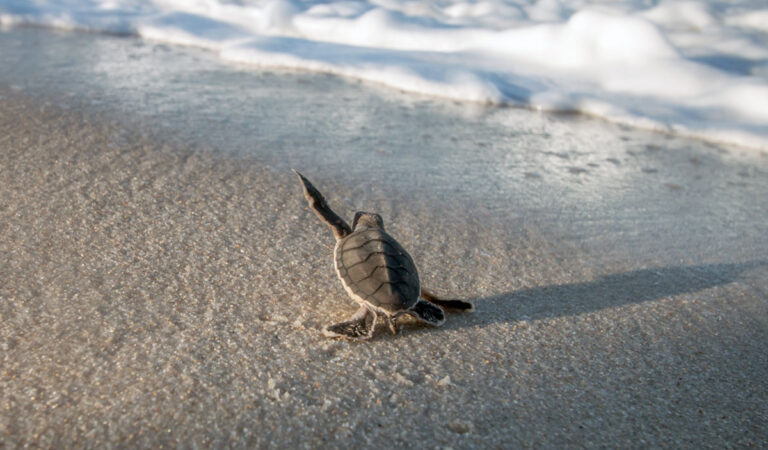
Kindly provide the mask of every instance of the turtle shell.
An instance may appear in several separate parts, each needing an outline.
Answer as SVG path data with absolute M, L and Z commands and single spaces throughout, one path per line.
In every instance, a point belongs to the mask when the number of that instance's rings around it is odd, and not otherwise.
M 411 257 L 395 239 L 381 229 L 375 228 L 367 228 L 352 233 L 338 242 L 335 248 L 335 267 L 348 293 L 358 300 L 366 301 L 375 307 L 394 312 L 411 308 L 418 300 L 420 293 L 420 284 L 416 267 Z

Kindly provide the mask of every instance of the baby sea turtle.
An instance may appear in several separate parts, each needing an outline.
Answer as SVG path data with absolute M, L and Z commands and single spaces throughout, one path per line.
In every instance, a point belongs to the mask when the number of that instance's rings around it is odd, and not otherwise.
M 335 269 L 346 291 L 361 307 L 349 320 L 326 327 L 323 332 L 329 337 L 346 337 L 356 339 L 367 339 L 372 336 L 378 313 L 384 317 L 394 335 L 399 331 L 397 320 L 402 314 L 408 314 L 434 326 L 441 326 L 446 319 L 442 307 L 462 311 L 473 311 L 473 304 L 462 300 L 443 300 L 421 288 L 417 270 L 411 257 L 399 243 L 385 231 L 381 215 L 361 211 L 355 214 L 351 228 L 347 223 L 329 208 L 323 196 L 302 174 L 294 170 L 301 181 L 306 199 L 317 216 L 332 229 L 337 241 L 334 250 Z

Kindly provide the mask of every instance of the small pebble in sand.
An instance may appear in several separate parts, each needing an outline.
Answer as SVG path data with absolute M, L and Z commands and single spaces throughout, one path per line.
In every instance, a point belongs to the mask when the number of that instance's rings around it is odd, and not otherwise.
M 455 421 L 447 425 L 449 430 L 455 433 L 460 434 L 464 434 L 469 433 L 472 429 L 472 424 L 468 422 L 460 421 Z

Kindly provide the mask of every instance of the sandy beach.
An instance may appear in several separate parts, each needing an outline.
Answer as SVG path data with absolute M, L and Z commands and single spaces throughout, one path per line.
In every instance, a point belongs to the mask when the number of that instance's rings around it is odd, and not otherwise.
M 645 132 L 586 118 L 465 105 L 394 93 L 382 88 L 299 72 L 265 73 L 228 66 L 194 70 L 185 61 L 206 59 L 205 53 L 108 36 L 92 37 L 22 29 L 0 32 L 0 49 L 13 62 L 0 70 L 0 441 L 4 447 L 321 447 L 510 448 L 615 447 L 730 448 L 768 445 L 768 237 L 768 154 Z M 332 268 L 333 236 L 307 208 L 291 166 L 301 170 L 321 189 L 337 212 L 349 220 L 357 209 L 380 211 L 390 232 L 413 254 L 425 286 L 439 294 L 473 300 L 477 311 L 449 316 L 443 328 L 433 328 L 408 321 L 396 337 L 380 326 L 372 340 L 362 343 L 327 339 L 321 329 L 355 312 Z M 162 76 L 137 82 L 129 67 L 118 71 L 122 58 L 148 65 L 163 59 Z M 102 58 L 100 65 L 70 59 L 63 67 L 67 47 Z M 172 78 L 182 94 L 160 95 Z M 99 54 L 84 44 L 113 49 Z

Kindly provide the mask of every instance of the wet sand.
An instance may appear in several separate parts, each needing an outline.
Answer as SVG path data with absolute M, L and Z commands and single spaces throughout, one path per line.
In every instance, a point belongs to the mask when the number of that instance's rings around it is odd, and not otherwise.
M 0 440 L 6 445 L 120 447 L 176 446 L 377 447 L 737 447 L 768 444 L 768 361 L 765 350 L 768 339 L 768 157 L 760 153 L 639 132 L 580 118 L 542 116 L 524 110 L 454 114 L 465 107 L 382 99 L 355 141 L 348 132 L 314 132 L 303 123 L 286 124 L 280 143 L 265 129 L 247 129 L 240 123 L 194 131 L 196 116 L 167 113 L 167 124 L 104 91 L 69 96 L 24 85 L 7 69 L 0 79 Z M 334 274 L 331 257 L 334 236 L 307 209 L 291 167 L 296 165 L 323 191 L 339 214 L 350 219 L 357 208 L 380 211 L 391 233 L 414 255 L 425 285 L 436 292 L 474 300 L 476 313 L 451 316 L 439 330 L 409 322 L 397 337 L 380 328 L 372 341 L 359 343 L 324 338 L 321 328 L 356 311 Z M 324 102 L 320 112 L 353 110 L 384 96 L 380 90 L 303 74 L 286 74 L 294 92 L 322 96 L 361 91 L 351 102 Z M 247 119 L 256 124 L 274 120 L 267 109 Z M 336 139 L 349 142 L 335 151 L 325 148 Z M 117 38 L 103 38 L 110 45 L 122 45 Z

